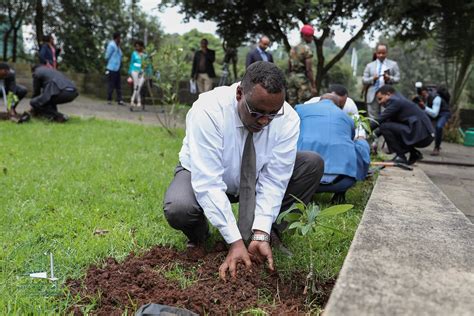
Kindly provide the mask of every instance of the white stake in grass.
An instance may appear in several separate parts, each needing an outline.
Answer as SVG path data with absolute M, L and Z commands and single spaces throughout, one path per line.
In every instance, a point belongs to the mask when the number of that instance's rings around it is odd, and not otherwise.
M 54 264 L 53 255 L 54 254 L 50 253 L 50 276 L 48 279 L 47 272 L 43 272 L 31 273 L 29 276 L 33 278 L 47 279 L 51 281 L 56 281 L 59 279 L 55 277 L 54 276 Z

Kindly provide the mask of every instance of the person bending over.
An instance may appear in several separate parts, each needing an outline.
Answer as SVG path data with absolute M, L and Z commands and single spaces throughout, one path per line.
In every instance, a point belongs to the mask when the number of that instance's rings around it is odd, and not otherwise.
M 376 97 L 378 101 L 385 109 L 376 121 L 371 122 L 371 128 L 373 129 L 379 126 L 379 131 L 384 137 L 390 151 L 396 153 L 392 161 L 408 164 L 412 164 L 423 157 L 421 153 L 415 148 L 423 148 L 429 146 L 432 142 L 434 138 L 434 131 L 429 118 L 426 113 L 418 107 L 418 105 L 401 95 L 390 85 L 385 85 L 376 92 Z M 409 161 L 406 158 L 405 153 L 410 153 Z
M 72 102 L 78 95 L 77 89 L 74 83 L 70 80 L 62 73 L 54 69 L 43 66 L 35 66 L 32 68 L 33 74 L 33 87 L 34 89 L 32 99 L 29 101 L 32 108 L 30 112 L 34 116 L 40 116 L 52 121 L 61 122 L 66 122 L 69 118 L 58 111 L 57 105 Z
M 250 65 L 240 83 L 216 88 L 211 91 L 201 94 L 188 113 L 186 120 L 186 133 L 179 156 L 179 163 L 175 170 L 175 175 L 165 195 L 164 202 L 164 214 L 170 226 L 183 232 L 189 240 L 188 247 L 201 247 L 209 234 L 208 221 L 215 226 L 230 247 L 227 255 L 219 270 L 220 277 L 225 281 L 227 272 L 235 278 L 237 263 L 243 263 L 249 268 L 252 260 L 258 263 L 268 261 L 269 269 L 273 269 L 273 259 L 270 241 L 278 243 L 278 234 L 286 225 L 277 226 L 273 225 L 280 212 L 286 210 L 295 202 L 293 195 L 308 204 L 317 188 L 324 168 L 321 156 L 312 152 L 297 152 L 296 145 L 299 133 L 299 118 L 291 106 L 285 102 L 285 81 L 283 72 L 272 63 L 260 61 Z M 238 222 L 234 217 L 231 206 L 235 202 L 239 202 Z
M 297 105 L 295 109 L 300 118 L 300 135 L 298 141 L 298 150 L 308 150 L 316 152 L 324 159 L 325 169 L 317 192 L 334 192 L 332 203 L 340 204 L 345 202 L 345 192 L 355 184 L 357 180 L 365 180 L 370 162 L 370 148 L 363 134 L 355 137 L 355 127 L 353 119 L 342 110 L 347 100 L 332 93 L 322 95 L 318 102 Z
M 0 65 L 0 97 L 2 97 L 6 100 L 9 94 L 14 94 L 13 102 L 10 102 L 7 107 L 10 115 L 17 115 L 16 111 L 16 107 L 21 100 L 25 97 L 27 93 L 27 89 L 23 86 L 16 83 L 16 74 L 14 70 L 6 63 L 2 62 Z

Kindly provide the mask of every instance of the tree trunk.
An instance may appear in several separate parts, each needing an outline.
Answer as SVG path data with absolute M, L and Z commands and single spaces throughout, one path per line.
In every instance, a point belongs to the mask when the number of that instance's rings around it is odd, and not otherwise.
M 13 31 L 12 51 L 12 62 L 15 63 L 17 58 L 17 43 L 18 29 L 20 28 L 14 28 Z
M 44 20 L 44 12 L 42 2 L 42 0 L 36 0 L 36 8 L 35 10 L 36 12 L 34 20 L 36 31 L 36 39 L 38 47 L 38 49 L 41 45 L 43 36 L 44 36 L 43 24 Z
M 7 60 L 8 48 L 8 42 L 10 37 L 11 29 L 10 27 L 10 29 L 6 30 L 3 36 L 3 60 L 5 61 L 9 61 Z
M 466 47 L 460 63 L 458 66 L 458 69 L 452 91 L 452 97 L 450 101 L 450 107 L 453 113 L 450 126 L 453 129 L 457 129 L 460 125 L 461 122 L 459 100 L 464 89 L 466 83 L 471 73 L 472 69 L 471 60 L 472 62 L 473 49 L 473 45 L 467 45 Z

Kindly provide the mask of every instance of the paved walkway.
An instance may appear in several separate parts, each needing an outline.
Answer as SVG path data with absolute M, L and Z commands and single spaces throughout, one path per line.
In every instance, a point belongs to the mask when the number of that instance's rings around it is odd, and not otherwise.
M 160 122 L 157 116 L 159 115 L 162 120 L 171 119 L 171 118 L 163 114 L 161 106 L 148 106 L 145 111 L 130 112 L 128 104 L 127 106 L 119 106 L 114 101 L 113 105 L 108 105 L 106 101 L 87 97 L 80 95 L 77 99 L 70 103 L 64 104 L 58 106 L 60 112 L 64 113 L 70 116 L 77 116 L 85 118 L 90 118 L 92 117 L 109 120 L 114 120 L 125 121 L 142 124 L 153 125 L 160 125 Z M 24 98 L 18 106 L 19 111 L 24 111 L 29 109 L 29 101 L 31 100 Z M 173 117 L 173 123 L 175 123 L 177 127 L 184 127 L 184 115 L 177 120 Z
M 474 164 L 474 147 L 467 147 L 457 144 L 443 143 L 440 156 L 434 157 L 429 155 L 433 146 L 422 150 L 425 162 L 421 162 L 416 164 L 423 169 L 428 176 L 469 219 L 474 223 L 474 167 L 467 167 L 452 165 L 446 165 L 430 164 L 427 162 L 444 162 Z M 70 115 L 84 117 L 96 117 L 102 119 L 127 121 L 142 124 L 159 125 L 158 114 L 163 121 L 167 117 L 158 111 L 162 108 L 160 107 L 149 107 L 143 112 L 129 112 L 129 106 L 107 105 L 105 101 L 91 98 L 81 95 L 74 102 L 59 106 L 60 111 Z M 29 100 L 24 98 L 19 106 L 20 112 L 28 108 Z M 176 121 L 176 127 L 184 127 L 184 116 Z
M 425 158 L 421 162 L 417 163 L 434 183 L 441 189 L 456 206 L 459 209 L 474 223 L 474 166 L 467 167 L 448 164 L 451 163 L 474 165 L 474 147 L 467 147 L 462 145 L 449 143 L 442 143 L 441 156 L 429 156 L 432 150 L 432 146 L 421 150 Z M 434 164 L 432 163 L 449 163 L 447 164 Z

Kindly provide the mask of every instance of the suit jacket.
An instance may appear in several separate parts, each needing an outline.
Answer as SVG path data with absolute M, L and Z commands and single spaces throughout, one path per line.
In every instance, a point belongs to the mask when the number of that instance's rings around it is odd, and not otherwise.
M 39 66 L 41 67 L 37 67 L 33 74 L 33 96 L 30 102 L 31 105 L 35 107 L 40 107 L 44 105 L 50 101 L 52 97 L 59 94 L 66 89 L 70 91 L 77 91 L 75 84 L 59 71 L 43 66 Z
M 246 59 L 246 67 L 247 69 L 249 65 L 257 61 L 261 61 L 263 60 L 259 51 L 257 48 L 255 48 L 248 53 Z M 264 51 L 264 52 L 268 59 L 268 61 L 273 63 L 273 59 L 272 54 L 266 51 Z
M 207 51 L 205 63 L 206 65 L 206 73 L 212 78 L 216 77 L 213 64 L 215 60 L 215 51 L 210 49 L 207 50 Z M 195 53 L 193 61 L 191 78 L 196 78 L 199 68 L 199 64 L 201 56 L 204 53 L 200 50 Z
M 378 69 L 377 68 L 377 60 L 368 63 L 364 71 L 363 78 L 363 83 L 369 86 L 367 92 L 367 103 L 372 103 L 375 97 L 376 89 L 375 83 L 373 78 L 377 73 Z M 388 69 L 390 78 L 389 82 L 385 82 L 385 84 L 394 84 L 400 82 L 400 73 L 398 64 L 394 61 L 389 59 L 385 59 L 384 62 L 385 67 Z
M 360 180 L 365 179 L 370 162 L 370 149 L 368 144 L 365 140 L 353 141 L 354 131 L 354 121 L 330 100 L 322 100 L 321 102 L 297 105 L 295 109 L 300 117 L 300 133 L 297 145 L 297 150 L 308 150 L 316 152 L 320 154 L 324 160 L 324 174 L 341 175 L 345 175 Z
M 377 121 L 381 126 L 386 122 L 395 122 L 401 124 L 401 136 L 404 143 L 408 145 L 413 145 L 431 136 L 432 138 L 434 135 L 434 130 L 430 119 L 426 113 L 418 107 L 418 105 L 409 100 L 400 94 L 396 93 L 390 97 L 386 105 L 385 109 L 377 120 Z M 372 122 L 371 127 L 376 129 L 377 125 L 376 122 Z

